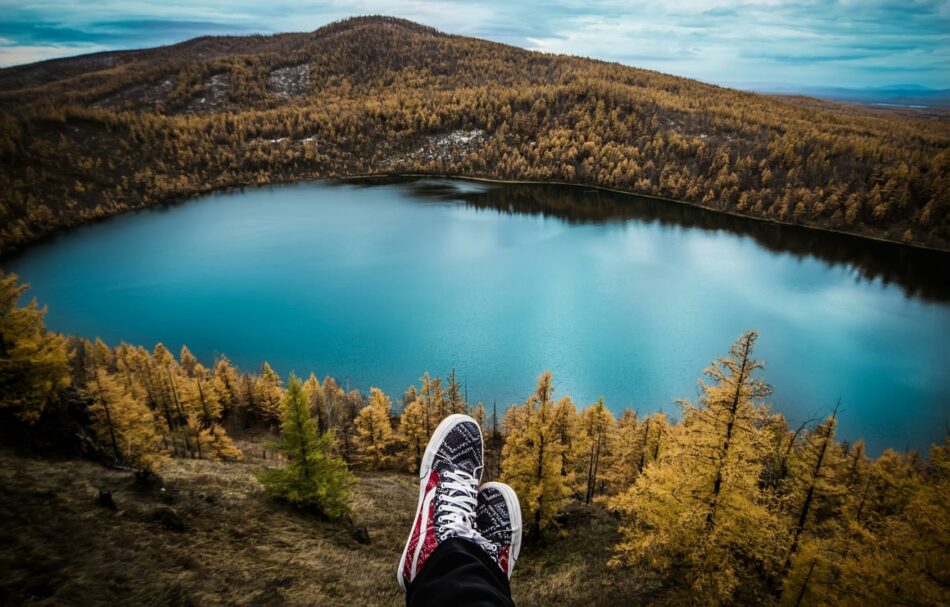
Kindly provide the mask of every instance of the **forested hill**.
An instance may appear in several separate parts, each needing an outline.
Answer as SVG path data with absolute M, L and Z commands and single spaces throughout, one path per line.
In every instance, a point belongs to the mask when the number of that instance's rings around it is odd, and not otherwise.
M 49 233 L 83 222 L 224 187 L 311 178 L 375 173 L 430 172 L 512 179 L 564 181 L 599 185 L 680 200 L 735 213 L 950 249 L 950 120 L 918 119 L 853 106 L 762 96 L 600 61 L 537 53 L 495 43 L 439 33 L 431 28 L 392 18 L 368 17 L 337 22 L 311 33 L 240 37 L 205 37 L 158 49 L 102 53 L 0 70 L 0 250 L 10 250 Z

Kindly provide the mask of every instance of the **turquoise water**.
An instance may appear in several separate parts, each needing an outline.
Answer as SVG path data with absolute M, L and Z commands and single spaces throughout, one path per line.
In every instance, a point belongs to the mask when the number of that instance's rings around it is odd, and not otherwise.
M 841 437 L 866 438 L 872 450 L 924 446 L 943 437 L 950 399 L 950 311 L 944 256 L 913 253 L 906 249 L 714 215 L 690 208 L 576 188 L 493 186 L 453 180 L 376 184 L 305 183 L 215 194 L 167 209 L 141 212 L 72 231 L 31 248 L 3 264 L 32 284 L 31 293 L 49 307 L 48 325 L 63 332 L 151 346 L 160 341 L 176 351 L 184 342 L 206 363 L 222 352 L 244 369 L 257 369 L 265 358 L 282 373 L 331 375 L 355 388 L 381 387 L 396 398 L 425 371 L 445 375 L 454 367 L 471 400 L 504 406 L 528 396 L 540 371 L 553 370 L 557 391 L 585 405 L 603 395 L 611 408 L 676 413 L 675 398 L 695 398 L 701 373 L 744 329 L 760 330 L 758 356 L 767 362 L 764 377 L 775 386 L 773 407 L 795 421 L 828 413 L 841 399 Z

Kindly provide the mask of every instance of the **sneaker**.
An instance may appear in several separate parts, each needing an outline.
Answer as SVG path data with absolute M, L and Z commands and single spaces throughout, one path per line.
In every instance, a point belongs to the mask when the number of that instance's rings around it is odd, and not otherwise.
M 519 502 L 513 489 L 506 484 L 495 482 L 488 482 L 479 489 L 476 513 L 476 528 L 483 538 L 491 544 L 492 548 L 487 551 L 494 559 L 505 574 L 510 578 L 520 551 L 522 534 L 521 511 Z
M 428 444 L 421 463 L 419 500 L 413 524 L 397 570 L 397 579 L 404 592 L 435 549 L 443 542 L 453 536 L 471 540 L 486 548 L 490 545 L 475 530 L 475 513 L 477 502 L 477 488 L 481 478 L 483 466 L 483 441 L 480 427 L 474 419 L 466 415 L 454 414 L 444 419 L 435 430 Z

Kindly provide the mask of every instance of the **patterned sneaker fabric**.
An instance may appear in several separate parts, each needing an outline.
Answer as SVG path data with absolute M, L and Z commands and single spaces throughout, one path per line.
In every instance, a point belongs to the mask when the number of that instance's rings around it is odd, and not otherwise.
M 452 430 L 448 433 L 437 451 L 433 462 L 432 469 L 440 472 L 447 469 L 462 471 L 474 476 L 477 480 L 481 478 L 483 463 L 483 443 L 480 429 L 474 421 L 464 421 L 454 426 Z
M 450 537 L 460 537 L 472 540 L 484 548 L 491 546 L 475 530 L 474 524 L 477 499 L 477 488 L 481 477 L 483 465 L 483 445 L 480 428 L 474 421 L 463 420 L 449 431 L 436 451 L 428 478 L 423 500 L 431 501 L 421 509 L 409 540 L 402 576 L 405 584 L 409 584 L 422 568 L 428 558 L 441 542 Z
M 507 504 L 503 494 L 497 489 L 493 487 L 485 487 L 479 493 L 476 514 L 476 527 L 481 535 L 490 542 L 492 548 L 486 550 L 498 564 L 504 573 L 510 577 L 514 564 L 511 559 L 512 529 L 511 519 Z

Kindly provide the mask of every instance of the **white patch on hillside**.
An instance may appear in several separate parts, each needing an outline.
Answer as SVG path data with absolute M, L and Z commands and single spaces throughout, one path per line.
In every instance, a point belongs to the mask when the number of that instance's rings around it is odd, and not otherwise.
M 310 71 L 308 63 L 280 68 L 272 71 L 268 75 L 268 90 L 272 93 L 279 97 L 292 97 L 305 95 L 309 92 L 310 86 Z

